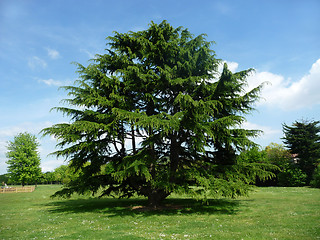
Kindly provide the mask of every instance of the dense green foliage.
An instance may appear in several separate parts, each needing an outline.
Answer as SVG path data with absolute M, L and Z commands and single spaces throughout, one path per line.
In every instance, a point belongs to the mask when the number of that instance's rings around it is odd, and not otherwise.
M 40 182 L 38 183 L 47 184 L 65 184 L 69 183 L 72 179 L 75 179 L 78 175 L 73 172 L 71 168 L 66 165 L 62 165 L 54 169 L 54 171 L 43 173 L 40 179 Z
M 69 181 L 66 179 L 70 178 L 69 174 L 68 173 L 68 166 L 64 165 L 62 165 L 58 167 L 54 170 L 53 174 L 54 178 L 54 179 L 56 182 L 61 183 L 66 183 Z
M 267 162 L 275 165 L 279 167 L 280 171 L 275 172 L 276 177 L 274 183 L 278 186 L 288 186 L 292 187 L 297 186 L 304 186 L 306 183 L 306 174 L 302 172 L 294 161 L 289 151 L 282 145 L 274 143 L 272 143 L 265 148 Z
M 9 174 L 3 174 L 1 175 L 0 176 L 0 183 L 8 183 L 9 178 L 10 180 Z
M 8 165 L 8 172 L 10 177 L 10 181 L 14 183 L 20 183 L 23 185 L 30 183 L 36 183 L 39 179 L 41 175 L 40 161 L 40 157 L 37 148 L 40 146 L 35 136 L 28 133 L 20 133 L 16 136 L 15 136 L 13 141 L 8 141 L 7 152 L 6 156 L 8 159 L 7 163 Z
M 48 171 L 48 172 L 43 173 L 40 179 L 40 183 L 45 184 L 52 184 L 56 182 L 56 180 L 54 172 L 52 172 Z
M 297 154 L 299 159 L 297 163 L 302 172 L 307 175 L 307 184 L 309 184 L 312 178 L 313 173 L 319 163 L 320 159 L 320 130 L 319 121 L 296 121 L 290 126 L 283 124 L 284 142 L 292 154 Z
M 241 153 L 238 158 L 238 161 L 243 162 L 259 163 L 270 164 L 274 166 L 272 169 L 273 176 L 268 179 L 257 179 L 256 186 L 282 186 L 289 187 L 306 186 L 306 175 L 293 160 L 293 159 L 289 151 L 282 145 L 274 143 L 270 143 L 266 148 L 262 150 L 257 147 L 252 148 L 242 152 Z
M 278 174 L 278 186 L 291 187 L 304 186 L 307 184 L 306 179 L 307 179 L 307 175 L 296 165 L 291 163 L 287 163 L 282 172 Z
M 64 87 L 72 98 L 64 100 L 72 107 L 61 107 L 55 108 L 71 118 L 71 123 L 58 124 L 43 130 L 44 135 L 53 135 L 60 141 L 58 147 L 62 148 L 54 153 L 58 156 L 63 156 L 69 159 L 71 168 L 78 172 L 78 177 L 70 182 L 58 195 L 70 196 L 73 192 L 83 193 L 89 190 L 94 193 L 103 187 L 105 196 L 120 192 L 122 197 L 129 197 L 136 193 L 148 197 L 151 205 L 156 205 L 173 192 L 183 192 L 203 196 L 214 193 L 220 195 L 233 197 L 246 194 L 249 188 L 249 184 L 255 181 L 257 175 L 264 179 L 270 176 L 266 164 L 237 162 L 235 153 L 255 144 L 248 138 L 257 136 L 261 131 L 241 129 L 241 125 L 245 119 L 244 115 L 250 112 L 262 86 L 245 93 L 246 78 L 253 69 L 232 73 L 225 63 L 221 74 L 217 74 L 218 61 L 210 47 L 212 43 L 207 41 L 204 35 L 194 36 L 187 30 L 180 27 L 175 29 L 165 21 L 159 24 L 151 23 L 147 30 L 138 32 L 118 33 L 108 39 L 107 54 L 97 56 L 88 67 L 78 64 L 80 77 L 73 86 Z
M 274 143 L 270 143 L 265 149 L 266 158 L 267 158 L 269 163 L 276 165 L 281 169 L 283 170 L 288 164 L 288 163 L 292 162 L 292 158 L 290 152 L 281 144 Z
M 314 172 L 312 180 L 310 183 L 311 186 L 313 187 L 320 188 L 320 165 L 318 165 Z

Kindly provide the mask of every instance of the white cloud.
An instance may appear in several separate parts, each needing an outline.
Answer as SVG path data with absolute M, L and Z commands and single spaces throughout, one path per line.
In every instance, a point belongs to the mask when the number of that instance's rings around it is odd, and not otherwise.
M 28 66 L 33 70 L 38 70 L 36 69 L 41 68 L 43 69 L 47 67 L 47 62 L 42 59 L 36 56 L 31 57 L 33 58 L 29 58 L 28 62 Z
M 62 82 L 58 80 L 50 79 L 44 80 L 46 79 L 42 79 L 37 81 L 42 82 L 49 86 L 60 86 L 64 84 Z
M 48 48 L 47 47 L 48 56 L 52 59 L 56 59 L 60 57 L 60 53 L 56 50 Z
M 263 147 L 265 147 L 271 143 L 271 142 L 280 143 L 281 141 L 281 137 L 283 136 L 282 129 L 277 127 L 278 128 L 276 128 L 263 124 L 262 125 L 258 124 L 249 121 L 245 121 L 241 126 L 243 129 L 254 130 L 261 130 L 262 132 L 261 134 L 254 138 L 250 138 L 252 141 L 258 144 Z
M 256 87 L 263 83 L 267 83 L 262 92 L 262 98 L 263 98 L 260 102 L 260 104 L 269 103 L 273 102 L 272 103 L 278 99 L 279 92 L 286 88 L 288 84 L 285 80 L 283 76 L 274 74 L 270 72 L 261 72 L 257 71 L 249 76 L 247 80 L 248 80 L 248 90 L 252 90 L 251 89 Z
M 231 72 L 235 73 L 237 70 L 239 65 L 237 64 L 239 63 L 233 62 L 226 62 L 228 66 L 228 68 Z
M 283 132 L 279 129 L 273 129 L 272 127 L 268 126 L 264 126 L 250 122 L 247 121 L 243 123 L 242 126 L 244 129 L 253 130 L 259 130 L 263 131 L 262 135 L 260 137 L 263 139 L 267 139 L 271 138 L 276 135 L 280 134 Z
M 287 111 L 301 109 L 310 107 L 314 105 L 320 104 L 320 96 L 319 92 L 320 86 L 320 59 L 318 59 L 312 66 L 308 74 L 307 74 L 297 81 L 293 82 L 290 78 L 286 79 L 281 75 L 274 74 L 270 72 L 260 72 L 258 71 L 248 78 L 249 86 L 252 88 L 257 86 L 261 83 L 266 81 L 271 83 L 265 87 L 262 92 L 262 99 L 258 105 L 263 105 L 276 106 L 282 109 Z

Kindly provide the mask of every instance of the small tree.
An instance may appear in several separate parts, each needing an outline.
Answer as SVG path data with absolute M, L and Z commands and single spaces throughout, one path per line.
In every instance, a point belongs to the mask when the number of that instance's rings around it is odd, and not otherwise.
M 291 159 L 291 155 L 289 151 L 281 144 L 273 143 L 271 143 L 265 148 L 266 156 L 268 162 L 278 166 L 281 169 L 283 169 L 285 165 L 289 163 Z
M 64 165 L 62 165 L 60 166 L 56 168 L 55 167 L 54 174 L 54 179 L 57 183 L 61 184 L 65 183 L 65 180 L 67 177 L 68 166 Z
M 218 63 L 214 51 L 210 49 L 211 42 L 206 41 L 205 34 L 195 37 L 186 29 L 173 27 L 165 21 L 159 24 L 152 23 L 146 31 L 119 33 L 107 38 L 109 47 L 105 55 L 97 55 L 93 63 L 86 67 L 79 64 L 80 79 L 72 86 L 65 87 L 71 97 L 65 101 L 70 104 L 72 108 L 60 107 L 56 109 L 71 117 L 72 123 L 58 124 L 43 130 L 45 135 L 54 135 L 59 141 L 59 146 L 63 149 L 56 151 L 57 155 L 69 158 L 71 168 L 81 170 L 81 174 L 57 194 L 68 196 L 74 192 L 82 193 L 87 190 L 96 192 L 102 187 L 106 188 L 102 194 L 109 195 L 119 191 L 122 197 L 130 197 L 136 193 L 148 197 L 149 205 L 156 206 L 173 192 L 182 192 L 198 194 L 204 197 L 209 193 L 233 197 L 246 194 L 257 174 L 263 177 L 269 176 L 269 172 L 265 171 L 265 165 L 253 164 L 238 164 L 236 160 L 236 151 L 255 144 L 249 139 L 258 135 L 261 131 L 243 129 L 239 126 L 245 121 L 244 115 L 253 109 L 253 104 L 259 97 L 261 85 L 245 93 L 246 78 L 252 69 L 232 74 L 226 63 L 221 74 L 217 73 Z
M 8 151 L 6 155 L 8 159 L 7 163 L 8 165 L 8 171 L 11 178 L 13 182 L 20 182 L 23 186 L 27 183 L 37 183 L 38 179 L 41 177 L 40 158 L 37 148 L 39 147 L 39 143 L 37 141 L 36 137 L 28 133 L 20 133 L 16 136 L 15 136 L 13 141 L 9 141 L 7 147 Z
M 275 171 L 277 183 L 278 186 L 288 186 L 286 187 L 302 186 L 306 184 L 306 174 L 304 173 L 293 163 L 291 155 L 288 149 L 286 149 L 283 144 L 270 143 L 265 149 L 266 154 L 267 158 L 267 161 L 279 167 L 279 171 Z
M 304 174 L 305 173 L 307 176 L 307 184 L 309 184 L 312 178 L 313 173 L 320 159 L 320 130 L 319 121 L 296 121 L 290 126 L 283 124 L 283 131 L 285 136 L 283 137 L 285 146 L 290 150 L 291 154 L 297 154 L 299 159 L 297 164 Z

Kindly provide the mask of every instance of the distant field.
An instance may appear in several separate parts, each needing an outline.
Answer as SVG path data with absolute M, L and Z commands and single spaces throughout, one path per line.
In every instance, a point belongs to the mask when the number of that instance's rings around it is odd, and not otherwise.
M 235 200 L 226 199 L 210 200 L 210 205 L 203 206 L 199 203 L 190 199 L 184 199 L 174 196 L 167 200 L 166 204 L 177 207 L 160 211 L 143 211 L 137 207 L 146 203 L 145 199 L 120 200 L 109 198 L 99 199 L 87 197 L 74 197 L 70 200 L 58 199 L 50 199 L 50 195 L 61 187 L 55 185 L 39 186 L 33 193 L 14 193 L 0 194 L 0 239 L 149 239 L 259 239 L 286 239 L 307 240 L 320 239 L 320 189 L 302 188 L 258 188 L 247 198 L 242 198 Z

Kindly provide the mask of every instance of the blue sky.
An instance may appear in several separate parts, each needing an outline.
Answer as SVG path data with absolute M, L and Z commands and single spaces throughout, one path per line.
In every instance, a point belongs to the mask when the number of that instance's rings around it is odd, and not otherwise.
M 66 93 L 58 90 L 59 86 L 72 84 L 77 77 L 76 68 L 71 62 L 78 62 L 85 65 L 96 54 L 103 54 L 106 47 L 105 38 L 115 31 L 122 32 L 145 30 L 151 21 L 158 23 L 166 19 L 173 27 L 183 26 L 196 35 L 207 33 L 207 40 L 217 42 L 211 47 L 216 51 L 217 57 L 227 62 L 234 72 L 255 67 L 256 73 L 248 78 L 249 87 L 254 87 L 265 80 L 271 83 L 264 88 L 262 94 L 263 100 L 257 103 L 256 111 L 247 117 L 246 127 L 264 130 L 264 135 L 256 139 L 257 143 L 266 146 L 271 142 L 282 143 L 282 123 L 290 124 L 296 120 L 306 119 L 313 120 L 320 120 L 320 13 L 320 0 L 248 0 L 166 1 L 144 0 L 128 1 L 122 0 L 114 1 L 92 0 L 88 1 L 78 0 L 0 0 L 0 174 L 6 173 L 6 151 L 7 142 L 20 132 L 29 132 L 36 135 L 41 145 L 39 149 L 42 161 L 41 166 L 44 171 L 50 171 L 64 163 L 64 159 L 58 159 L 47 155 L 55 150 L 55 140 L 49 137 L 42 138 L 38 132 L 43 128 L 67 120 L 62 117 L 60 113 L 50 112 L 51 107 L 60 106 L 60 101 L 66 97 Z

